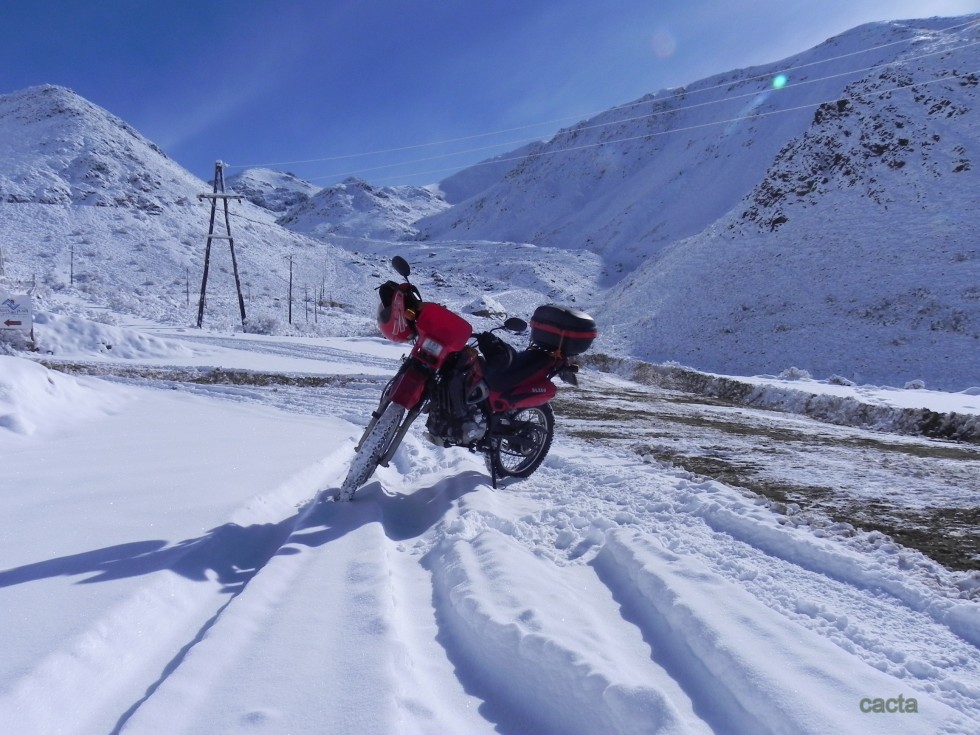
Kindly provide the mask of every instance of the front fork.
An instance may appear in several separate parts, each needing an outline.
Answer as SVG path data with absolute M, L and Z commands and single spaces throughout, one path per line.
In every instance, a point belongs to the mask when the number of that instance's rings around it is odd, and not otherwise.
M 361 447 L 386 409 L 394 401 L 408 410 L 390 444 L 380 458 L 378 462 L 380 466 L 387 467 L 391 458 L 411 426 L 420 414 L 426 402 L 428 391 L 428 383 L 422 384 L 420 380 L 420 371 L 408 359 L 386 386 L 380 402 L 354 451 L 360 451 Z M 415 397 L 413 406 L 404 406 L 404 402 L 409 402 Z
M 407 413 L 393 438 L 391 443 L 379 460 L 379 465 L 383 467 L 387 467 L 391 458 L 411 426 L 414 422 L 420 413 L 424 404 L 424 400 Z

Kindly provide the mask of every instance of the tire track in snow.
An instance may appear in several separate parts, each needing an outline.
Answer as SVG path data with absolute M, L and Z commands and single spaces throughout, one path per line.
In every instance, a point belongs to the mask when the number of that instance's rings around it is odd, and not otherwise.
M 227 607 L 199 644 L 132 717 L 123 733 L 157 733 L 161 721 L 167 722 L 168 732 L 194 735 L 251 727 L 267 732 L 350 732 L 489 733 L 491 729 L 477 711 L 481 702 L 466 693 L 435 640 L 437 623 L 429 605 L 431 583 L 410 541 L 424 531 L 422 506 L 447 489 L 441 482 L 429 490 L 401 498 L 385 495 L 375 483 L 364 487 L 353 503 L 318 502 L 276 555 Z M 468 480 L 452 478 L 446 484 L 468 487 Z M 290 686 L 269 685 L 276 677 L 290 681 Z
M 430 614 L 414 614 L 410 624 L 400 621 L 398 639 L 411 661 L 412 680 L 424 679 L 401 696 L 407 708 L 437 705 L 418 696 L 435 681 L 479 697 L 481 718 L 463 727 L 435 730 L 411 727 L 398 731 L 539 733 L 652 732 L 711 732 L 692 710 L 686 695 L 649 655 L 636 626 L 620 618 L 619 608 L 591 569 L 579 563 L 560 568 L 530 552 L 526 544 L 535 531 L 528 521 L 506 517 L 517 507 L 521 514 L 540 511 L 541 504 L 489 488 L 487 475 L 467 468 L 480 466 L 479 458 L 437 449 L 410 436 L 407 445 L 414 469 L 405 474 L 394 468 L 378 472 L 386 494 L 380 495 L 370 486 L 360 500 L 377 500 L 382 510 L 385 533 L 396 545 L 391 557 L 396 598 L 417 600 L 410 609 L 423 610 L 421 586 L 428 589 Z M 462 716 L 458 703 L 438 715 L 444 723 Z M 568 611 L 557 618 L 554 610 Z
M 840 579 L 817 559 L 801 566 L 766 548 L 712 526 L 703 515 L 706 508 L 757 509 L 756 523 L 781 530 L 780 518 L 740 491 L 712 481 L 699 480 L 682 471 L 637 460 L 632 462 L 580 442 L 561 440 L 538 474 L 495 493 L 480 491 L 456 498 L 426 546 L 428 568 L 432 571 L 443 640 L 454 662 L 477 683 L 469 685 L 487 699 L 489 709 L 509 713 L 533 706 L 533 702 L 521 703 L 519 691 L 512 700 L 492 661 L 481 662 L 489 632 L 499 633 L 494 644 L 498 663 L 521 659 L 520 635 L 500 632 L 508 626 L 521 626 L 520 610 L 494 616 L 451 605 L 454 590 L 467 585 L 480 589 L 476 571 L 453 578 L 451 569 L 465 564 L 457 559 L 438 563 L 436 553 L 448 554 L 446 545 L 461 544 L 453 553 L 494 533 L 512 539 L 532 554 L 535 563 L 546 561 L 537 580 L 513 588 L 515 594 L 541 584 L 540 579 L 561 578 L 568 568 L 592 565 L 615 596 L 629 625 L 639 626 L 657 662 L 670 638 L 696 634 L 679 623 L 668 626 L 645 621 L 624 597 L 624 573 L 609 562 L 609 541 L 626 529 L 660 541 L 663 547 L 713 578 L 724 581 L 771 619 L 785 620 L 786 629 L 833 647 L 841 666 L 871 675 L 860 680 L 874 682 L 878 669 L 886 674 L 881 680 L 945 709 L 943 702 L 967 713 L 976 711 L 978 681 L 975 649 L 901 598 L 874 592 L 873 581 Z M 706 676 L 697 674 L 699 664 L 676 654 L 662 661 L 709 723 L 726 732 L 727 713 L 739 711 L 737 693 L 726 691 L 725 677 L 713 682 L 709 695 L 703 694 Z M 783 714 L 776 710 L 757 714 L 771 731 L 791 731 L 800 716 L 792 707 Z M 817 540 L 809 527 L 784 528 L 792 538 Z M 867 556 L 871 569 L 888 558 L 857 547 L 853 553 Z M 911 590 L 931 572 L 907 568 Z M 550 665 L 525 678 L 533 682 L 550 676 Z M 653 620 L 659 616 L 650 600 L 640 600 L 639 609 L 654 608 Z M 932 597 L 940 606 L 949 601 L 933 588 Z M 847 720 L 853 725 L 856 705 L 848 705 Z M 847 553 L 844 540 L 825 541 Z M 881 629 L 880 620 L 890 620 L 889 628 Z M 528 601 L 524 610 L 538 609 Z M 594 655 L 587 645 L 579 651 Z M 902 565 L 900 558 L 887 563 Z
M 662 649 L 667 665 L 708 718 L 723 731 L 799 735 L 852 731 L 859 701 L 873 692 L 892 692 L 895 680 L 869 665 L 856 664 L 853 657 L 821 636 L 776 615 L 741 588 L 706 570 L 696 560 L 667 552 L 653 540 L 628 531 L 613 532 L 593 562 L 598 573 L 641 627 L 654 650 Z M 919 693 L 917 716 L 888 720 L 889 733 L 969 733 L 973 730 L 966 717 L 924 693 Z
M 907 579 L 907 574 L 897 569 L 887 569 L 875 564 L 870 564 L 867 558 L 841 549 L 824 540 L 795 533 L 791 530 L 765 522 L 742 509 L 725 507 L 717 502 L 708 503 L 697 511 L 712 528 L 731 535 L 775 557 L 857 587 L 883 590 L 913 610 L 927 615 L 973 646 L 980 648 L 980 610 L 973 604 L 948 600 L 937 600 L 930 590 Z
M 619 528 L 629 528 L 657 540 L 667 551 L 692 560 L 747 592 L 772 611 L 817 634 L 847 652 L 853 660 L 887 672 L 908 691 L 926 691 L 960 711 L 980 716 L 980 671 L 975 647 L 957 634 L 956 627 L 934 621 L 933 615 L 960 616 L 958 623 L 969 631 L 978 608 L 955 599 L 956 587 L 935 577 L 938 567 L 915 552 L 879 553 L 846 538 L 821 538 L 807 525 L 794 526 L 740 491 L 669 467 L 626 461 L 597 447 L 565 441 L 523 491 L 550 501 L 551 508 L 545 511 L 553 527 L 562 528 L 553 549 L 547 549 L 548 537 L 537 540 L 539 554 L 565 552 L 566 558 L 556 557 L 557 564 L 589 560 L 602 550 Z M 811 543 L 843 557 L 862 556 L 867 569 L 848 578 L 837 573 L 837 566 L 817 554 L 794 559 L 791 550 L 808 549 Z M 741 513 L 758 534 L 732 533 L 708 521 L 715 507 Z M 877 581 L 882 574 L 903 586 L 896 595 L 884 594 Z M 753 544 L 756 534 L 769 543 Z M 587 464 L 580 456 L 591 456 Z
M 327 732 L 389 732 L 396 715 L 382 695 L 363 708 L 355 692 L 388 693 L 397 686 L 390 660 L 392 603 L 388 588 L 389 571 L 377 505 L 366 503 L 338 505 L 318 502 L 278 552 L 229 604 L 204 637 L 127 723 L 124 733 L 159 733 L 160 722 L 168 722 L 168 733 L 212 733 L 258 726 L 272 732 L 310 731 Z M 276 698 L 270 699 L 267 679 L 286 676 L 314 687 L 270 687 Z M 337 596 L 324 600 L 324 589 L 335 590 Z M 307 631 L 305 638 L 293 635 L 296 630 Z
M 705 733 L 712 731 L 694 714 L 691 703 L 672 677 L 647 656 L 635 628 L 620 620 L 610 598 L 604 595 L 589 570 L 573 566 L 559 572 L 555 567 L 527 553 L 525 548 L 505 534 L 487 529 L 471 540 L 459 540 L 435 547 L 425 558 L 434 578 L 434 599 L 442 630 L 441 636 L 464 681 L 486 701 L 487 715 L 505 733 Z M 564 616 L 556 619 L 554 610 L 564 610 Z

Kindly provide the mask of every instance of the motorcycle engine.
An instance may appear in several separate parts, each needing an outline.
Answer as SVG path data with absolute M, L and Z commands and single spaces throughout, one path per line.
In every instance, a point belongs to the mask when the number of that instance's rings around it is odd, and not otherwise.
M 487 390 L 482 382 L 467 391 L 470 374 L 468 370 L 455 370 L 440 380 L 429 408 L 429 414 L 426 426 L 430 440 L 439 445 L 469 445 L 483 438 L 487 429 L 487 417 L 480 403 L 486 398 Z

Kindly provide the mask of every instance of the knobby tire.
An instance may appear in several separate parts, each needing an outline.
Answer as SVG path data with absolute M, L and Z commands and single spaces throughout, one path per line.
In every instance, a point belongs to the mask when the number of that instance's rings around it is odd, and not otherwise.
M 509 412 L 502 418 L 503 425 L 513 429 L 514 438 L 495 440 L 487 456 L 488 469 L 495 473 L 497 477 L 528 477 L 538 468 L 545 458 L 552 443 L 554 431 L 554 413 L 549 403 L 539 407 L 527 408 Z
M 367 482 L 378 466 L 380 460 L 389 448 L 397 432 L 405 413 L 405 408 L 390 402 L 367 435 L 363 438 L 350 466 L 347 476 L 338 495 L 338 501 L 350 501 L 356 490 Z

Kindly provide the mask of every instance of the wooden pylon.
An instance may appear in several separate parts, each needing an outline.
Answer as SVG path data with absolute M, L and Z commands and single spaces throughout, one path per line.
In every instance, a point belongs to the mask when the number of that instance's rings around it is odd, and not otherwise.
M 211 199 L 211 208 L 209 229 L 206 246 L 202 283 L 199 303 L 197 325 L 198 329 L 202 326 L 205 301 L 205 296 L 209 270 L 211 247 L 213 240 L 225 240 L 229 242 L 236 288 L 240 309 L 243 331 L 247 331 L 245 307 L 238 270 L 233 238 L 231 232 L 228 201 L 231 199 L 242 200 L 242 195 L 225 194 L 223 173 L 224 163 L 218 159 L 215 164 L 215 171 L 212 192 L 199 194 L 198 200 Z M 218 200 L 222 202 L 224 214 L 225 228 L 225 235 L 215 234 L 215 225 Z

